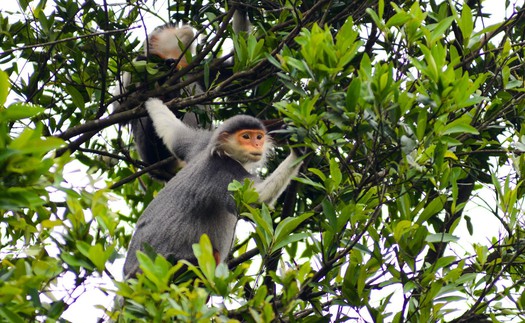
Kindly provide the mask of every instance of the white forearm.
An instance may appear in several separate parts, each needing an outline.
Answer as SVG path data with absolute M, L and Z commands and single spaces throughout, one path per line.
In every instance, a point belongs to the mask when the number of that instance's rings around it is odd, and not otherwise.
M 298 158 L 293 151 L 277 168 L 272 174 L 263 181 L 255 184 L 255 189 L 259 195 L 259 201 L 266 203 L 272 206 L 273 204 L 288 185 L 293 177 L 296 176 L 302 163 L 296 163 Z
M 181 136 L 181 132 L 185 132 L 188 127 L 176 117 L 162 101 L 156 98 L 151 98 L 144 104 L 153 122 L 154 127 L 157 134 L 163 141 L 170 151 L 175 154 L 174 149 L 177 139 Z

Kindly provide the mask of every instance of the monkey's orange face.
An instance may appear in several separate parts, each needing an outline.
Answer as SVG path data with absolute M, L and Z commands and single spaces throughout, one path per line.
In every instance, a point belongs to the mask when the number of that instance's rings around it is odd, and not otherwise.
M 264 151 L 264 146 L 266 138 L 265 132 L 261 130 L 241 130 L 237 132 L 236 131 L 235 136 L 236 140 L 241 148 L 245 151 L 247 157 L 252 161 L 259 161 L 263 157 Z

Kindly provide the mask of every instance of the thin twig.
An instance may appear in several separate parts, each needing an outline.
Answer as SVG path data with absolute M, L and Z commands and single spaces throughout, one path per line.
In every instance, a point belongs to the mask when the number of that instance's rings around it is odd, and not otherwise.
M 135 27 L 131 27 L 123 29 L 120 29 L 109 31 L 96 32 L 91 34 L 85 35 L 76 36 L 62 39 L 50 42 L 43 43 L 32 45 L 28 45 L 15 48 L 5 51 L 0 53 L 0 57 L 1 56 L 7 55 L 17 51 L 21 51 L 27 49 L 42 47 L 53 46 L 60 43 L 86 38 L 92 37 L 96 37 L 102 35 L 107 35 L 126 32 L 135 29 L 143 27 L 141 26 L 137 26 Z

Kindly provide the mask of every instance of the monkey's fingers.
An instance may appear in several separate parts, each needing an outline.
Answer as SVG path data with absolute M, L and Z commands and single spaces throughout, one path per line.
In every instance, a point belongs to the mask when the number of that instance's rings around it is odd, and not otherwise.
M 299 156 L 305 156 L 313 152 L 313 149 L 309 147 L 305 146 L 301 146 L 295 145 L 291 147 L 291 148 L 296 155 Z

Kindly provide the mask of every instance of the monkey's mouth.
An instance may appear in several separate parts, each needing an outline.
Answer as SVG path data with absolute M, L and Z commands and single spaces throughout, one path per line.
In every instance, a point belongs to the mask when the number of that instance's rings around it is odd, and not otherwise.
M 250 155 L 253 159 L 257 159 L 257 160 L 261 158 L 262 157 L 262 153 L 251 152 Z

